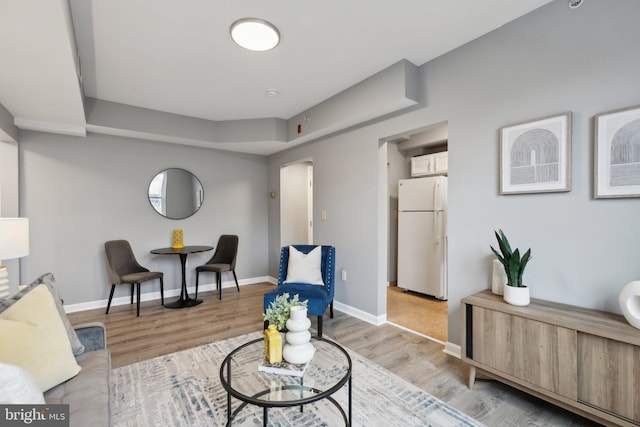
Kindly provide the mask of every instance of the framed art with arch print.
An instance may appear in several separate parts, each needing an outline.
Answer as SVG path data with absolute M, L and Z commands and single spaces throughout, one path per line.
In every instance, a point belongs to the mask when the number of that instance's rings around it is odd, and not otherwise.
M 595 116 L 594 142 L 594 198 L 609 198 L 640 197 L 640 106 L 636 106 L 602 113 Z
M 552 192 L 567 192 L 571 190 L 571 112 L 564 113 L 507 126 L 500 129 L 500 191 L 501 195 Z

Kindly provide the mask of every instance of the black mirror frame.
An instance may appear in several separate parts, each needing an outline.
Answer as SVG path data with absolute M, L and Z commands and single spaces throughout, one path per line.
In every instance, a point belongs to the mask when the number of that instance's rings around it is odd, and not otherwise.
M 204 187 L 202 183 L 198 177 L 194 174 L 186 169 L 182 168 L 169 167 L 159 171 L 152 178 L 147 186 L 147 198 L 153 210 L 161 216 L 168 219 L 173 220 L 177 220 L 186 219 L 192 216 L 199 211 L 202 206 L 204 202 Z M 192 176 L 198 183 L 202 192 L 201 195 L 200 203 L 197 209 L 193 210 L 191 214 L 183 217 L 174 217 L 166 215 L 161 212 L 153 205 L 149 191 L 151 184 L 156 177 L 160 174 L 170 170 L 179 170 L 184 172 Z

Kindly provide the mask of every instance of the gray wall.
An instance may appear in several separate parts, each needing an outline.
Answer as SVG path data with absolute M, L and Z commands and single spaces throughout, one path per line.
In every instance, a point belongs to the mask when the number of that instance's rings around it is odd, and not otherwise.
M 371 243 L 377 238 L 378 204 L 378 144 L 374 132 L 367 135 L 365 130 L 357 132 L 358 137 L 352 138 L 347 134 L 300 146 L 271 156 L 269 162 L 269 191 L 277 191 L 280 187 L 280 168 L 290 163 L 312 158 L 314 186 L 313 203 L 314 243 L 335 245 L 336 249 L 336 300 L 359 308 L 370 313 L 378 313 L 377 298 L 362 298 L 361 293 L 376 289 L 378 278 L 376 263 L 371 261 L 377 258 L 377 243 Z M 280 239 L 280 228 L 279 221 L 280 197 L 269 201 L 269 272 L 273 277 L 277 274 Z M 339 272 L 344 269 L 348 274 L 348 281 L 342 283 Z M 322 221 L 319 214 L 324 209 L 328 218 Z
M 165 289 L 179 288 L 180 272 L 178 256 L 151 256 L 150 249 L 172 246 L 172 229 L 182 228 L 186 245 L 215 245 L 220 234 L 238 234 L 240 239 L 237 267 L 239 280 L 265 276 L 267 269 L 267 186 L 264 178 L 267 173 L 265 157 L 200 148 L 93 134 L 82 138 L 23 131 L 20 136 L 21 174 L 21 213 L 30 218 L 31 254 L 22 260 L 22 278 L 25 283 L 46 272 L 53 272 L 67 304 L 107 299 L 109 288 L 103 242 L 113 239 L 128 239 L 140 263 L 148 268 L 154 262 L 165 275 Z M 158 172 L 169 167 L 183 168 L 193 173 L 201 180 L 205 193 L 202 208 L 192 217 L 182 220 L 171 220 L 162 217 L 153 210 L 147 198 L 148 184 Z M 194 267 L 211 257 L 210 253 L 189 255 L 187 273 L 188 286 L 195 284 Z M 158 291 L 158 285 L 142 287 L 143 292 Z M 122 287 L 115 296 L 128 296 L 128 289 Z M 212 277 L 201 277 L 203 283 L 213 283 Z
M 533 258 L 524 277 L 534 297 L 618 312 L 618 293 L 627 282 L 640 278 L 640 260 L 638 255 L 640 204 L 639 199 L 592 200 L 593 116 L 600 112 L 640 104 L 638 81 L 640 73 L 640 28 L 637 24 L 640 2 L 633 0 L 603 0 L 584 3 L 579 9 L 569 10 L 565 1 L 556 1 L 421 67 L 426 95 L 423 107 L 381 122 L 271 156 L 269 162 L 269 185 L 272 190 L 278 189 L 278 169 L 285 163 L 310 156 L 314 159 L 314 214 L 316 243 L 333 243 L 337 248 L 337 268 L 349 270 L 349 282 L 336 284 L 336 300 L 380 317 L 386 274 L 380 274 L 378 253 L 380 244 L 378 221 L 386 215 L 387 206 L 379 209 L 376 185 L 387 168 L 377 166 L 378 139 L 448 120 L 449 132 L 449 341 L 460 344 L 460 298 L 490 286 L 490 245 L 494 243 L 493 229 L 503 228 L 515 246 L 532 248 Z M 498 196 L 498 131 L 499 127 L 566 111 L 573 111 L 573 190 L 568 193 Z M 270 273 L 277 271 L 278 203 L 269 202 Z M 318 222 L 319 210 L 327 209 L 328 221 Z

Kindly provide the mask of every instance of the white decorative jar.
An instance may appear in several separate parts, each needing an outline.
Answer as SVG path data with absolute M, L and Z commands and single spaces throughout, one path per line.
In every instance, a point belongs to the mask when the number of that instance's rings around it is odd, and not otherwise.
M 286 334 L 286 343 L 283 350 L 283 357 L 287 362 L 295 364 L 303 364 L 311 360 L 315 352 L 315 348 L 310 341 L 311 337 L 309 330 L 311 323 L 307 316 L 307 308 L 304 306 L 294 306 L 290 308 L 290 318 L 287 320 L 286 325 L 288 331 Z
M 504 287 L 504 293 L 503 297 L 506 302 L 512 305 L 519 306 L 527 306 L 530 302 L 530 293 L 528 287 L 514 287 L 507 284 Z
M 619 303 L 624 316 L 630 325 L 636 328 L 640 329 L 640 281 L 632 281 L 623 288 L 619 296 Z

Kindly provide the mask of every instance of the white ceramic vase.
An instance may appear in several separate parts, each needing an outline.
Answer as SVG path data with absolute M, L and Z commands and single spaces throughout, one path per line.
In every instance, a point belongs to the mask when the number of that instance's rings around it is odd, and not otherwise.
M 494 258 L 492 265 L 492 293 L 499 295 L 504 295 L 504 287 L 507 280 L 506 274 L 504 271 L 504 267 L 499 260 Z
M 283 357 L 288 363 L 301 364 L 308 362 L 314 356 L 315 348 L 310 341 L 311 337 L 309 330 L 311 322 L 307 317 L 307 308 L 303 306 L 294 306 L 290 308 L 290 318 L 287 320 L 286 325 L 288 331 L 286 334 L 286 343 L 283 350 Z
M 506 302 L 512 305 L 519 306 L 527 306 L 530 302 L 530 293 L 528 287 L 516 287 L 505 285 L 504 288 L 504 293 L 503 297 Z
M 632 281 L 623 288 L 619 296 L 619 303 L 624 316 L 630 325 L 640 329 L 640 281 Z

